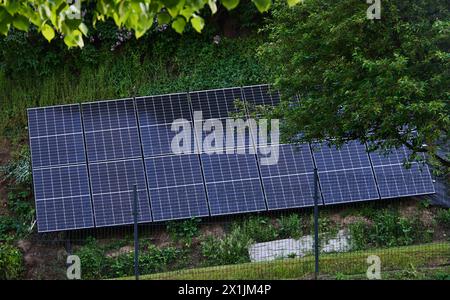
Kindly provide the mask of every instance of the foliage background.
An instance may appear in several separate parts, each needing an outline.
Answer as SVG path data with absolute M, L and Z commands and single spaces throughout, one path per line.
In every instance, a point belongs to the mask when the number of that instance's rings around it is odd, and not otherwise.
M 30 107 L 81 102 L 103 99 L 114 99 L 132 96 L 134 85 L 137 95 L 148 95 L 184 91 L 226 87 L 267 82 L 267 77 L 256 56 L 257 47 L 262 43 L 264 37 L 255 31 L 264 16 L 258 13 L 250 1 L 244 1 L 239 9 L 229 12 L 221 8 L 216 15 L 211 16 L 203 33 L 199 34 L 189 28 L 182 36 L 170 30 L 154 29 L 137 41 L 128 31 L 117 29 L 112 22 L 99 23 L 96 29 L 91 29 L 90 38 L 83 49 L 68 49 L 62 40 L 55 40 L 48 44 L 35 29 L 27 33 L 13 30 L 8 36 L 0 39 L 0 121 L 0 134 L 9 137 L 24 137 L 26 122 L 26 108 Z

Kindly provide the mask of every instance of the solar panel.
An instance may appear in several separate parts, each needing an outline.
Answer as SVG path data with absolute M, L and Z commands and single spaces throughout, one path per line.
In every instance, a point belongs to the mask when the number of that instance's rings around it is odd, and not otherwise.
M 28 109 L 28 120 L 33 176 L 34 193 L 36 205 L 38 232 L 44 232 L 85 228 L 89 228 L 94 226 L 92 206 L 88 181 L 80 109 L 79 104 L 53 107 Z
M 365 145 L 353 140 L 338 149 L 325 145 L 313 144 L 313 155 L 317 166 L 320 186 L 325 204 L 334 204 L 348 202 L 374 200 L 379 199 L 377 188 L 369 158 Z
M 401 197 L 430 194 L 434 193 L 435 191 L 430 172 L 428 166 L 415 162 L 411 163 L 410 168 L 408 168 L 404 165 L 409 153 L 405 146 L 403 146 L 386 155 L 374 152 L 369 153 L 372 161 L 374 171 L 382 199 L 388 198 Z
M 148 194 L 147 190 L 138 129 L 133 99 L 123 99 L 125 100 L 107 101 L 82 104 L 82 110 L 86 141 L 86 145 L 95 218 L 97 227 L 127 224 L 133 223 L 132 205 L 133 201 L 133 186 L 137 183 L 138 191 L 139 222 L 148 222 L 152 221 Z
M 38 231 L 42 232 L 119 225 L 132 223 L 133 185 L 138 187 L 139 222 L 161 221 L 188 218 L 312 206 L 314 199 L 314 166 L 318 169 L 322 205 L 380 199 L 435 193 L 428 166 L 413 163 L 410 169 L 404 168 L 403 163 L 409 152 L 404 146 L 386 157 L 376 153 L 367 154 L 366 146 L 356 142 L 349 142 L 339 149 L 313 144 L 294 145 L 282 144 L 255 146 L 260 139 L 257 124 L 248 121 L 246 111 L 240 120 L 231 118 L 240 110 L 235 106 L 235 100 L 244 100 L 253 105 L 276 105 L 281 102 L 279 93 L 271 90 L 269 84 L 184 93 L 100 102 L 28 109 L 29 130 Z M 178 153 L 172 146 L 178 146 L 188 152 Z
M 278 148 L 266 149 L 262 147 L 260 153 L 268 153 L 278 151 L 278 162 L 272 165 L 260 164 L 261 174 L 268 205 L 269 210 L 313 206 L 314 204 L 314 165 L 310 149 L 308 144 L 297 145 L 284 145 L 278 145 Z M 258 154 L 259 159 L 264 155 Z M 321 198 L 318 205 L 322 204 Z
M 203 182 L 200 160 L 197 154 L 191 154 L 187 153 L 178 155 L 172 150 L 172 142 L 175 136 L 181 129 L 189 131 L 188 138 L 181 143 L 188 143 L 191 152 L 196 142 L 193 131 L 191 114 L 187 94 L 177 94 L 164 96 L 139 98 L 136 102 L 146 168 L 149 191 L 154 221 L 160 221 L 184 218 L 208 216 L 209 212 L 205 189 Z M 179 128 L 179 124 L 185 126 Z

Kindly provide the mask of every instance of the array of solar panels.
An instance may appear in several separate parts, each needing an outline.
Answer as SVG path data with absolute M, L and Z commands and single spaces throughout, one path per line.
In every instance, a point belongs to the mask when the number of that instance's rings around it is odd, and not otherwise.
M 140 223 L 209 216 L 314 206 L 314 167 L 318 169 L 321 205 L 382 199 L 435 193 L 428 167 L 414 163 L 410 169 L 404 168 L 403 163 L 408 151 L 402 147 L 387 157 L 374 153 L 368 154 L 366 145 L 354 141 L 338 149 L 316 144 L 293 145 L 283 144 L 260 147 L 259 135 L 254 128 L 245 131 L 244 146 L 236 141 L 221 141 L 225 147 L 224 154 L 210 153 L 202 149 L 202 142 L 208 133 L 201 130 L 204 121 L 196 121 L 195 114 L 201 110 L 203 119 L 218 119 L 226 130 L 233 113 L 237 112 L 234 103 L 237 98 L 255 105 L 276 105 L 280 100 L 278 93 L 270 91 L 267 85 L 222 89 L 89 103 L 29 109 L 28 116 L 38 228 L 39 232 L 57 231 L 128 224 L 132 223 L 133 186 L 137 184 Z M 170 145 L 175 135 L 173 128 L 189 128 L 192 133 L 191 141 L 186 141 L 195 151 L 190 154 L 174 154 Z M 262 164 L 261 159 L 274 153 L 269 146 L 278 146 L 278 163 L 272 165 Z M 216 135 L 216 143 L 226 137 Z

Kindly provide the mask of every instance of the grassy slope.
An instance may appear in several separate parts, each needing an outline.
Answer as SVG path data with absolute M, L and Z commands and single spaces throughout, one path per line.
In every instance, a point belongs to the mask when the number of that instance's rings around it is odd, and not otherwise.
M 365 261 L 369 255 L 377 255 L 381 258 L 382 271 L 402 270 L 407 269 L 412 267 L 417 268 L 437 266 L 445 265 L 450 263 L 450 243 L 433 243 L 428 244 L 382 249 L 377 249 L 345 253 L 326 254 L 322 254 L 320 260 L 320 270 L 321 274 L 334 275 L 338 273 L 345 275 L 359 274 L 363 274 L 367 271 L 368 265 Z M 184 270 L 146 275 L 139 277 L 146 280 L 157 279 L 200 280 L 217 280 L 221 279 L 228 280 L 245 279 L 249 280 L 256 279 L 290 279 L 307 277 L 312 275 L 314 271 L 314 258 L 311 256 L 303 258 L 277 260 L 269 262 L 251 263 Z M 120 279 L 133 279 L 133 277 L 128 277 Z

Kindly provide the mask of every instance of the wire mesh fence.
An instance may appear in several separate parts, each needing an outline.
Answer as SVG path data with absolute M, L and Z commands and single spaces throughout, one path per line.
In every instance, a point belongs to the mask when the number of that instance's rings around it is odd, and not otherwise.
M 139 279 L 315 279 L 315 272 L 313 207 L 280 211 L 144 224 L 138 226 L 139 251 L 138 260 Z M 318 222 L 319 268 L 318 279 L 447 279 L 450 273 L 449 210 L 432 205 L 426 198 L 406 198 L 379 202 L 366 202 L 320 207 Z M 126 226 L 43 234 L 33 234 L 27 239 L 17 243 L 23 252 L 27 279 L 65 279 L 69 278 L 96 279 L 118 278 L 135 279 L 134 227 Z

